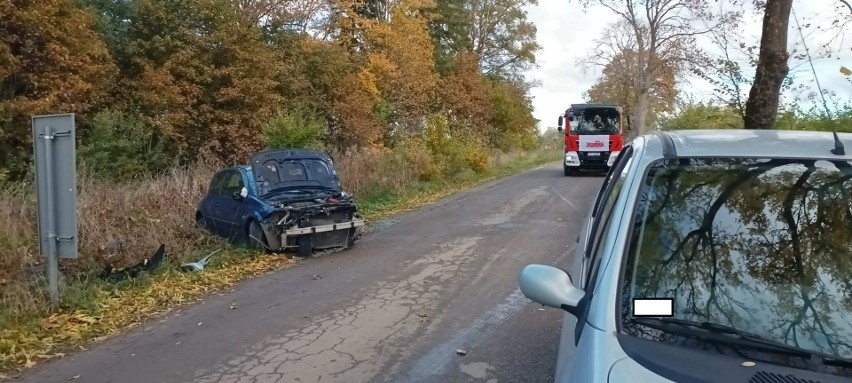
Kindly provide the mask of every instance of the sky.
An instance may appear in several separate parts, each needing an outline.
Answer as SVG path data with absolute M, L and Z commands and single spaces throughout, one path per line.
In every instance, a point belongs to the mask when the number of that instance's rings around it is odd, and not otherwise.
M 537 40 L 542 48 L 537 55 L 537 67 L 527 73 L 527 78 L 539 81 L 540 85 L 532 90 L 534 116 L 540 120 L 539 130 L 555 126 L 558 115 L 572 103 L 584 102 L 582 95 L 597 79 L 599 70 L 585 68 L 576 63 L 595 47 L 595 42 L 609 25 L 619 19 L 611 11 L 599 5 L 585 8 L 576 0 L 539 0 L 538 5 L 527 7 L 527 18 L 537 26 Z M 830 24 L 839 10 L 830 1 L 794 0 L 794 10 L 801 24 L 821 24 L 833 33 L 844 31 L 845 40 L 836 39 L 830 49 L 835 52 L 835 57 L 814 59 L 817 76 L 823 89 L 835 91 L 841 100 L 852 100 L 852 84 L 839 73 L 841 63 L 852 69 L 852 22 L 843 29 L 830 28 Z M 682 92 L 687 92 L 697 100 L 709 100 L 713 98 L 713 87 L 702 80 L 688 78 L 683 80 L 680 87 Z M 762 15 L 752 15 L 741 26 L 738 33 L 745 38 L 759 42 Z M 794 61 L 789 64 L 794 70 L 795 81 L 806 83 L 812 89 L 817 89 L 813 83 L 813 75 L 806 61 Z M 804 30 L 805 40 L 813 55 L 821 43 L 830 37 L 828 32 L 820 32 L 811 27 Z M 789 39 L 791 49 L 801 49 L 801 37 L 791 16 Z M 711 54 L 720 52 L 707 42 L 701 43 Z

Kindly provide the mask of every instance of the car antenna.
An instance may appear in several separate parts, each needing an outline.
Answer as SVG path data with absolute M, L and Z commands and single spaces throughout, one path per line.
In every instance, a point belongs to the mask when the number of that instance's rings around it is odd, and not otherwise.
M 845 148 L 836 131 L 831 132 L 833 133 L 834 138 L 835 148 L 831 150 L 831 153 L 837 155 L 845 155 Z

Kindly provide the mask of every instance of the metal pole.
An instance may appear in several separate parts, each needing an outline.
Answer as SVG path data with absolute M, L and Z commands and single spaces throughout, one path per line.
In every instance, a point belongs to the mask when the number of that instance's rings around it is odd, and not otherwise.
M 55 307 L 58 303 L 58 280 L 57 237 L 55 225 L 54 195 L 53 180 L 53 162 L 52 144 L 54 138 L 52 128 L 46 125 L 44 128 L 45 150 L 45 190 L 46 208 L 47 214 L 46 216 L 47 220 L 46 224 L 48 229 L 47 259 L 48 288 L 51 302 Z

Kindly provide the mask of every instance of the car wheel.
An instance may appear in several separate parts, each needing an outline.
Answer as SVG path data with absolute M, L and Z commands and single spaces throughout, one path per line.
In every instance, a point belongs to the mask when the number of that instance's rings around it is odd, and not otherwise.
M 271 252 L 269 248 L 267 240 L 260 224 L 257 221 L 251 220 L 247 232 L 248 235 L 247 242 L 248 247 L 254 250 L 264 249 L 267 253 Z M 258 241 L 259 238 L 260 244 Z
M 202 214 L 200 212 L 196 212 L 195 217 L 195 222 L 197 226 L 203 229 L 208 229 L 207 226 L 206 221 Z
M 357 238 L 357 233 L 356 229 L 350 229 L 351 231 L 348 237 L 347 244 L 347 248 L 350 248 L 354 246 Z
M 296 241 L 298 246 L 297 255 L 303 258 L 310 257 L 312 252 L 312 238 L 310 234 L 306 235 L 297 236 Z
M 567 176 L 572 176 L 577 175 L 578 171 L 578 169 L 576 168 L 568 167 L 564 167 L 564 175 Z

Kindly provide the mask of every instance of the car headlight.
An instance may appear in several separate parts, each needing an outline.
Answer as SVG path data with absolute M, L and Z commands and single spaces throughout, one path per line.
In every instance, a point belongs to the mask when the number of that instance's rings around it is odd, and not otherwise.
M 566 166 L 579 166 L 580 164 L 579 157 L 577 153 L 575 152 L 566 152 L 564 156 L 564 161 Z

